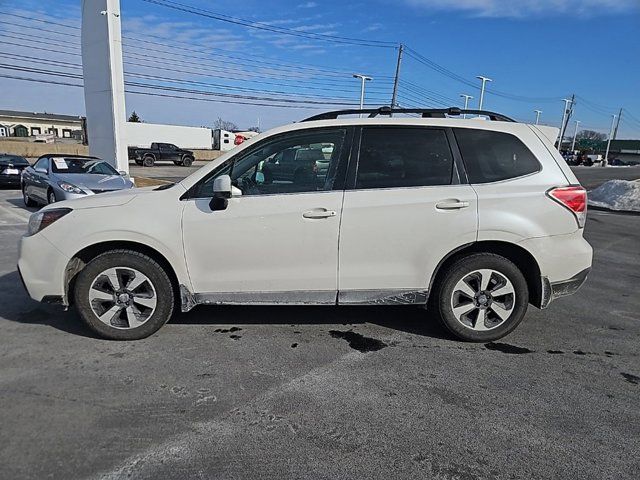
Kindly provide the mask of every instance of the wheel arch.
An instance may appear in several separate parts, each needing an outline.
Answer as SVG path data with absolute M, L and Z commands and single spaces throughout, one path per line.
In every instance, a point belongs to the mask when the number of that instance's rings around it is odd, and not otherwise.
M 80 272 L 89 261 L 99 255 L 108 251 L 117 250 L 132 250 L 146 255 L 154 260 L 163 267 L 170 279 L 173 287 L 174 293 L 178 302 L 180 301 L 179 286 L 180 284 L 175 270 L 171 264 L 162 253 L 150 246 L 137 242 L 128 240 L 124 241 L 106 241 L 98 243 L 85 247 L 74 255 L 69 261 L 65 273 L 65 278 L 64 282 L 66 303 L 70 305 L 73 300 L 73 294 L 77 277 Z
M 480 241 L 460 246 L 447 254 L 439 263 L 436 267 L 429 284 L 428 291 L 432 292 L 435 284 L 453 263 L 463 257 L 477 253 L 491 253 L 503 256 L 513 262 L 520 270 L 525 278 L 529 292 L 529 303 L 540 309 L 543 304 L 543 284 L 539 265 L 534 256 L 526 249 L 516 244 L 503 241 L 490 241 Z

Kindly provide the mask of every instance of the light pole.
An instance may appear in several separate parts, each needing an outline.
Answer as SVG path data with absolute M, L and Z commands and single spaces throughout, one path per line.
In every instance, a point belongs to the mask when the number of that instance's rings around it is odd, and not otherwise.
M 486 82 L 492 82 L 493 80 L 487 77 L 481 76 L 477 76 L 476 78 L 481 80 L 482 84 L 481 87 L 481 91 L 479 101 L 479 110 L 482 110 L 483 104 L 484 95 Z
M 535 110 L 534 111 L 536 114 L 535 126 L 539 124 L 539 119 L 542 112 L 541 110 Z
M 571 150 L 573 153 L 575 150 L 575 146 L 577 133 L 578 131 L 578 127 L 581 122 L 581 121 L 576 120 L 575 123 L 575 128 L 574 133 Z
M 617 117 L 617 115 L 612 115 L 612 121 L 610 131 L 608 137 L 607 145 L 605 155 L 603 161 L 602 166 L 607 166 L 608 164 L 608 156 L 610 148 L 611 139 L 613 134 L 615 121 Z
M 570 99 L 562 99 L 565 103 L 564 110 L 563 109 L 562 123 L 561 121 L 559 136 L 557 148 L 559 152 L 561 149 L 563 139 L 564 135 L 565 121 L 569 106 L 572 102 L 572 100 Z
M 360 106 L 360 110 L 362 110 L 364 106 L 365 90 L 365 85 L 366 81 L 370 81 L 373 80 L 372 77 L 360 74 L 353 74 L 353 78 L 356 78 L 361 80 L 361 85 Z M 361 116 L 363 114 L 360 114 L 360 118 Z
M 464 104 L 464 110 L 467 110 L 468 108 L 468 103 L 470 99 L 473 99 L 473 96 L 465 94 L 460 94 L 460 97 L 462 97 L 465 99 Z M 466 114 L 467 113 L 463 114 L 463 118 L 466 119 Z

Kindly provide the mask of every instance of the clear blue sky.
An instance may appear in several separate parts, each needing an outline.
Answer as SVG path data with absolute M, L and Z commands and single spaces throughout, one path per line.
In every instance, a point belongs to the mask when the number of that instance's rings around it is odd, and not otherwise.
M 373 104 L 389 103 L 397 49 L 337 43 L 247 27 L 209 18 L 209 14 L 223 14 L 298 32 L 403 43 L 472 85 L 442 74 L 406 55 L 402 66 L 400 104 L 436 106 L 459 104 L 461 92 L 475 96 L 470 105 L 477 106 L 479 74 L 494 78 L 485 98 L 485 108 L 532 122 L 535 108 L 542 110 L 542 122 L 558 125 L 562 114 L 562 98 L 574 93 L 578 96 L 574 117 L 586 128 L 607 132 L 613 112 L 625 108 L 618 138 L 640 138 L 640 0 L 446 0 L 294 1 L 169 0 L 194 8 L 205 16 L 139 0 L 121 0 L 125 50 L 125 71 L 131 74 L 126 80 L 161 86 L 161 93 L 208 98 L 208 102 L 127 94 L 127 111 L 136 110 L 145 121 L 208 126 L 219 116 L 246 128 L 259 122 L 266 128 L 338 106 L 323 103 L 357 103 L 360 89 L 350 73 L 361 72 L 375 77 L 368 85 L 367 102 Z M 0 0 L 0 31 L 0 44 L 10 42 L 6 51 L 26 57 L 0 57 L 0 64 L 79 73 L 77 49 L 79 31 L 37 21 L 47 20 L 79 27 L 80 23 L 80 0 L 28 0 L 19 3 Z M 83 114 L 82 89 L 0 78 L 0 108 Z M 222 103 L 218 100 L 266 103 L 270 101 L 186 93 L 185 90 L 293 100 L 291 106 L 300 106 L 299 101 L 314 101 L 303 108 L 285 108 Z M 0 73 L 49 80 L 61 79 L 29 71 L 0 69 Z M 29 62 L 29 56 L 64 62 L 57 65 Z M 166 87 L 182 90 L 178 93 L 167 91 Z

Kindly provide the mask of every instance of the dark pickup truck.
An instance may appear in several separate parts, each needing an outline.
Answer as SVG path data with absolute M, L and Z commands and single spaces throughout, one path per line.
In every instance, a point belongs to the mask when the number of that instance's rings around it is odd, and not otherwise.
M 164 143 L 159 143 L 153 142 L 149 148 L 128 147 L 128 158 L 134 160 L 138 165 L 142 165 L 146 167 L 151 167 L 158 161 L 173 161 L 174 165 L 191 166 L 194 161 L 194 155 L 192 151 L 182 149 L 172 144 Z

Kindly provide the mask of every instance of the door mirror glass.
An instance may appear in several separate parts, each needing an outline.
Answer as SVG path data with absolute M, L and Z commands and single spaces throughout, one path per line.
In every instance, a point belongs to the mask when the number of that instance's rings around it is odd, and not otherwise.
M 35 167 L 34 169 L 37 173 L 46 174 L 47 174 L 47 172 L 46 168 L 40 167 Z
M 129 174 L 125 171 L 120 171 L 118 172 L 120 176 L 127 177 L 128 175 Z

